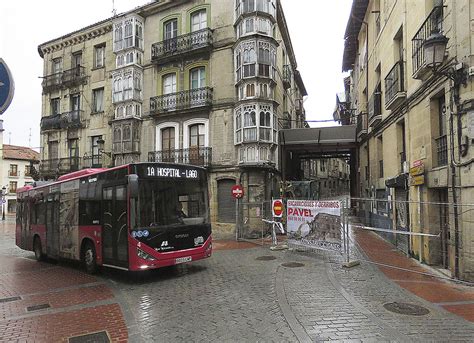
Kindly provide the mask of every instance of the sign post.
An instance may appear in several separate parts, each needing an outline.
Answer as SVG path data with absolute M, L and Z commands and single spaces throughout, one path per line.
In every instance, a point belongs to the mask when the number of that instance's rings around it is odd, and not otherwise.
M 9 69 L 4 60 L 0 58 L 0 115 L 4 113 L 7 109 L 11 103 L 14 93 L 14 82 Z
M 242 186 L 238 184 L 233 186 L 231 190 L 231 194 L 234 199 L 236 199 L 236 210 L 235 208 L 236 214 L 235 216 L 236 220 L 236 230 L 235 228 L 236 242 L 239 238 L 239 235 L 238 237 L 240 223 L 239 218 L 239 204 L 240 200 L 244 195 L 244 190 Z

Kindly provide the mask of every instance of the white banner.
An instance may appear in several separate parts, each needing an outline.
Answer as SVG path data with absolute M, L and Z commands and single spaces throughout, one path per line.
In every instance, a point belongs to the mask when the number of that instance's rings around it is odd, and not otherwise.
M 300 245 L 329 250 L 341 250 L 342 235 L 341 214 L 342 203 L 338 201 L 295 200 L 287 200 L 287 232 L 289 243 L 294 243 Z

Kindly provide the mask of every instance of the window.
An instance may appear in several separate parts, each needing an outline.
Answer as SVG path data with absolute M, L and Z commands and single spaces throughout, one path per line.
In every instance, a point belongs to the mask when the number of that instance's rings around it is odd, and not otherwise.
M 115 27 L 114 34 L 114 50 L 117 51 L 122 49 L 123 30 L 121 24 Z
M 82 52 L 77 52 L 72 55 L 72 64 L 71 62 L 72 68 L 79 68 L 82 64 Z
M 70 108 L 71 112 L 76 112 L 80 111 L 80 94 L 73 94 L 71 95 L 70 96 Z
M 247 18 L 245 21 L 245 33 L 253 33 L 255 31 L 254 26 L 254 19 L 252 18 Z
M 136 23 L 135 26 L 135 47 L 142 49 L 143 49 L 143 28 L 141 24 L 142 23 Z
M 190 137 L 190 147 L 204 147 L 205 145 L 205 128 L 204 124 L 196 124 L 189 127 L 190 133 L 189 131 Z
M 202 88 L 206 86 L 206 77 L 205 68 L 203 67 L 199 67 L 197 68 L 191 69 L 190 74 L 190 89 L 195 89 Z
M 101 45 L 99 46 L 95 46 L 94 51 L 94 68 L 100 68 L 104 67 L 105 61 L 105 45 Z
M 235 124 L 236 132 L 236 138 L 235 136 L 236 143 L 241 143 L 242 141 L 242 117 L 241 110 L 240 108 L 236 110 Z
M 9 175 L 10 176 L 18 176 L 18 165 L 14 164 L 10 164 Z
M 9 193 L 16 193 L 17 187 L 17 181 L 10 181 L 9 186 Z
M 25 165 L 25 177 L 28 177 L 32 175 L 32 166 L 30 165 Z
M 271 135 L 272 131 L 271 122 L 271 113 L 262 111 L 260 113 L 260 140 L 269 141 L 271 141 Z
M 178 29 L 177 30 L 178 24 L 177 26 L 178 22 L 177 19 L 173 19 L 166 22 L 165 21 L 164 28 L 164 40 L 168 40 L 177 37 Z
M 255 49 L 253 46 L 249 46 L 244 50 L 243 55 L 243 77 L 252 77 L 256 76 L 255 63 L 256 65 L 256 56 Z
M 253 110 L 249 108 L 245 113 L 244 111 L 244 135 L 243 140 L 246 141 L 256 141 L 257 139 L 256 114 L 255 110 Z
M 124 33 L 124 48 L 128 48 L 133 46 L 133 28 L 132 19 L 130 19 L 125 22 Z
M 254 97 L 255 95 L 255 85 L 253 84 L 247 84 L 246 87 L 246 97 Z
M 103 142 L 102 139 L 102 135 L 98 136 L 92 136 L 91 139 L 91 147 L 92 163 L 92 167 L 101 166 L 101 151 Z
M 93 112 L 101 112 L 104 110 L 103 105 L 104 88 L 93 89 Z
M 124 78 L 123 87 L 123 100 L 125 100 L 132 99 L 133 95 L 133 79 L 131 75 L 127 76 L 129 77 Z
M 207 15 L 206 10 L 200 10 L 196 12 L 194 12 L 191 16 L 191 32 L 195 32 L 199 30 L 205 29 L 207 26 Z
M 167 128 L 163 128 L 161 133 L 162 137 L 162 149 L 163 151 L 167 151 L 174 150 L 175 148 L 175 130 L 172 126 Z
M 62 59 L 60 58 L 56 58 L 52 60 L 52 74 L 60 73 L 62 70 Z
M 121 78 L 117 78 L 114 80 L 113 89 L 113 102 L 117 102 L 122 101 L 122 80 Z
M 164 95 L 174 93 L 176 92 L 177 83 L 176 82 L 176 75 L 175 73 L 171 73 L 164 76 L 163 77 L 163 93 Z
M 260 76 L 269 77 L 270 75 L 270 67 L 271 63 L 270 56 L 270 46 L 266 44 L 265 45 L 261 44 L 259 47 L 258 56 L 258 60 L 259 64 L 258 69 L 258 75 Z
M 56 115 L 60 114 L 60 98 L 55 98 L 51 99 L 51 115 Z
M 77 138 L 75 139 L 69 139 L 68 142 L 69 157 L 71 158 L 76 157 L 80 156 L 79 155 L 78 139 Z

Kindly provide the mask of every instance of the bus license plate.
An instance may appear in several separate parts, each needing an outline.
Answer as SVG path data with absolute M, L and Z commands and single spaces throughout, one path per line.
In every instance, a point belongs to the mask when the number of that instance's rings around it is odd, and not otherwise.
M 190 256 L 186 256 L 188 257 L 184 257 L 176 258 L 175 260 L 175 264 L 179 264 L 192 261 L 192 257 Z

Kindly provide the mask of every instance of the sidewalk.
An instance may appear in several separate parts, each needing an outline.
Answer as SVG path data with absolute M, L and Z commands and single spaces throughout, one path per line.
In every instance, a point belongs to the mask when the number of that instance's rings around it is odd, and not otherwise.
M 464 318 L 469 321 L 474 322 L 474 287 L 464 286 L 450 281 L 398 269 L 380 266 L 378 268 L 391 280 L 400 286 L 421 298 L 426 300 Z M 371 261 L 377 263 L 394 266 L 400 268 L 412 270 L 416 272 L 433 274 L 429 268 L 421 265 L 416 261 L 406 256 L 396 249 L 390 244 L 374 233 L 364 230 L 355 230 L 355 238 L 357 243 Z

